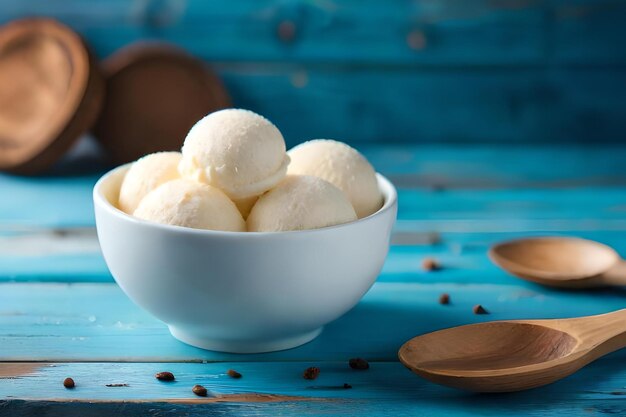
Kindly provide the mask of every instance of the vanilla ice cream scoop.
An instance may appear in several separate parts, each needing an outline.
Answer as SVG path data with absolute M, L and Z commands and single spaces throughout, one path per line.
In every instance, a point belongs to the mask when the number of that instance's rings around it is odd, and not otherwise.
M 231 199 L 238 200 L 259 195 L 273 187 L 284 178 L 289 162 L 283 137 L 279 130 L 268 120 L 254 112 L 238 109 L 226 109 L 209 114 L 194 125 L 186 137 L 182 150 L 182 158 L 179 169 L 183 177 L 189 178 L 212 185 L 223 190 Z
M 179 178 L 178 166 L 181 159 L 181 153 L 177 152 L 160 152 L 147 155 L 134 162 L 126 174 L 120 189 L 118 203 L 118 207 L 123 211 L 129 214 L 134 212 L 142 198 L 150 192 L 165 182 Z
M 302 175 L 312 175 L 326 180 L 345 192 L 353 206 L 358 217 L 363 218 L 377 211 L 383 205 L 383 197 L 378 186 L 375 170 L 363 155 L 353 148 L 343 143 L 332 140 L 319 139 L 306 142 L 291 149 L 288 153 L 291 159 L 287 174 Z
M 135 211 L 134 216 L 159 223 L 202 229 L 229 231 L 245 231 L 245 223 L 235 204 L 220 190 L 212 186 L 185 179 L 177 179 L 163 184 L 149 193 L 143 198 Z
M 330 183 L 320 178 L 312 176 L 294 176 L 290 175 L 277 186 L 259 198 L 249 215 L 247 221 L 248 231 L 255 232 L 267 232 L 315 229 L 349 222 L 357 219 L 356 214 L 346 195 L 339 189 Z

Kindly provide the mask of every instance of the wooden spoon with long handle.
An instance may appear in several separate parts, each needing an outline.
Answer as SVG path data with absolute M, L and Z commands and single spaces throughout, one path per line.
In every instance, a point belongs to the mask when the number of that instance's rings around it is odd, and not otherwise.
M 626 309 L 602 315 L 567 319 L 500 321 L 469 325 L 442 330 L 416 337 L 405 343 L 399 351 L 399 359 L 408 368 L 417 374 L 435 383 L 461 389 L 479 392 L 510 392 L 533 388 L 548 384 L 570 375 L 589 363 L 602 356 L 626 346 Z
M 548 286 L 568 288 L 585 288 L 609 286 L 626 286 L 626 262 L 611 248 L 605 245 L 594 241 L 576 238 L 562 237 L 541 237 L 514 240 L 501 243 L 492 247 L 489 252 L 490 259 L 497 265 L 508 272 L 523 279 Z

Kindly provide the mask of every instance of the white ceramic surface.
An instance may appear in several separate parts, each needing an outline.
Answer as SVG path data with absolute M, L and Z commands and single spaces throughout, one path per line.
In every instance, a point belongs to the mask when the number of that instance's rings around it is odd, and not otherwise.
M 372 285 L 380 272 L 388 251 L 390 235 L 397 214 L 397 194 L 392 184 L 382 176 L 378 175 L 378 182 L 385 199 L 384 206 L 371 216 L 346 224 L 315 230 L 267 233 L 224 232 L 193 229 L 152 223 L 129 216 L 115 207 L 120 186 L 128 165 L 115 169 L 103 176 L 94 187 L 94 197 L 97 231 L 104 258 L 117 283 L 134 302 L 167 324 L 173 336 L 186 343 L 206 349 L 240 353 L 264 352 L 293 348 L 314 339 L 326 324 L 339 317 L 356 305 Z

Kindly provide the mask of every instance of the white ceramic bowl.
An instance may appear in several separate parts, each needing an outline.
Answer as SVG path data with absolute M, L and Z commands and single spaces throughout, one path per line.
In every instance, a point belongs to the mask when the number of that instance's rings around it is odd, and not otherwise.
M 379 174 L 378 183 L 384 197 L 384 206 L 371 216 L 346 224 L 314 230 L 266 233 L 227 232 L 202 230 L 152 223 L 128 215 L 116 208 L 119 189 L 128 165 L 114 169 L 103 176 L 94 187 L 94 197 L 97 231 L 103 255 L 114 278 L 126 294 L 137 304 L 167 324 L 173 336 L 190 345 L 212 350 L 241 353 L 264 352 L 292 348 L 308 342 L 320 334 L 323 326 L 339 317 L 356 305 L 376 280 L 388 252 L 390 235 L 397 213 L 397 194 L 392 184 Z

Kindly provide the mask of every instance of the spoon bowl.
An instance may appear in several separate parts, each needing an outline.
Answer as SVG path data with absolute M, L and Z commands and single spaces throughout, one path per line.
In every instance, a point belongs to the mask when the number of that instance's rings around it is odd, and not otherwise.
M 626 269 L 619 255 L 611 248 L 605 245 L 594 241 L 577 238 L 559 237 L 542 237 L 513 240 L 501 243 L 492 247 L 489 252 L 490 259 L 497 265 L 514 275 L 526 280 L 549 286 L 575 288 L 584 288 L 611 285 L 626 285 Z
M 571 374 L 595 359 L 626 345 L 626 309 L 614 313 L 573 319 L 507 321 L 481 323 L 442 330 L 413 338 L 404 344 L 399 351 L 399 359 L 408 368 L 417 374 L 433 382 L 451 387 L 478 392 L 507 392 L 523 390 L 549 384 Z

